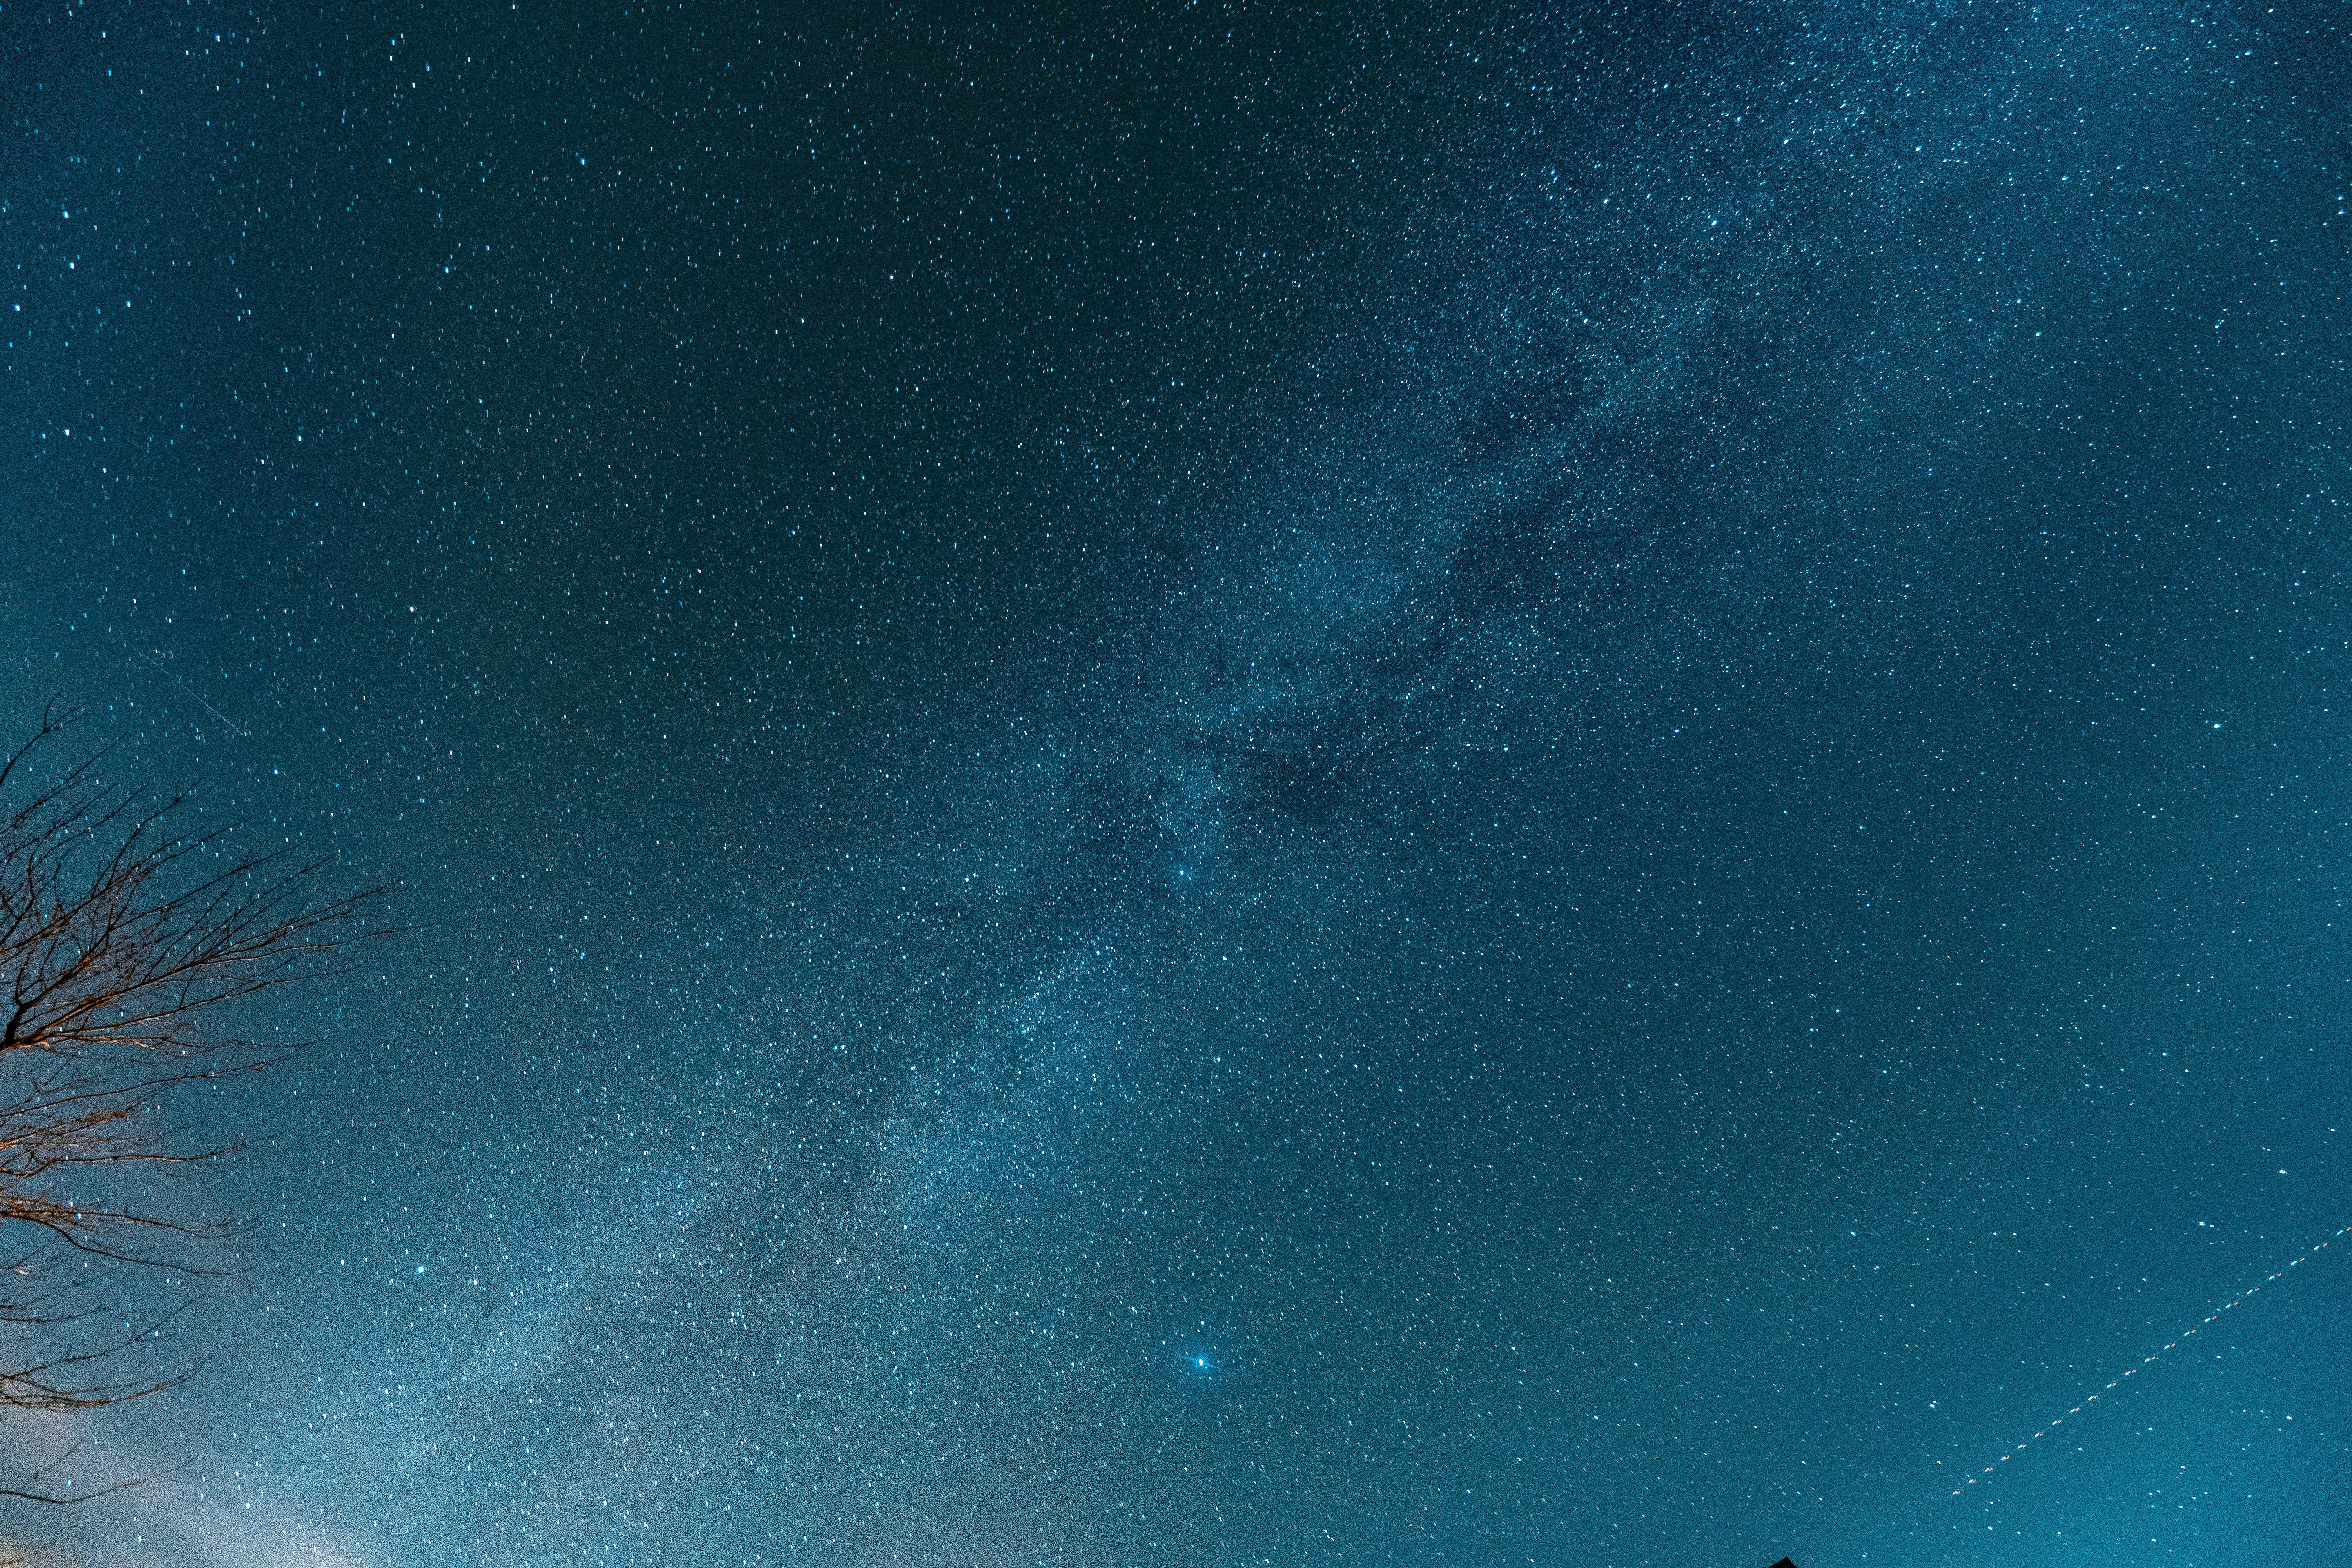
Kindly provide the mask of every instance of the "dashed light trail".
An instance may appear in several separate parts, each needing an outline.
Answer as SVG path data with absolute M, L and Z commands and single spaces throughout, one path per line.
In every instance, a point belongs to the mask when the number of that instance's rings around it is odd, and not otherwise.
M 2218 1308 L 2199 1323 L 2147 1356 L 2079 1405 L 2067 1410 L 2064 1416 L 2053 1419 L 1977 1475 L 1970 1477 L 1949 1495 L 1959 1496 L 1969 1487 L 1979 1484 L 1995 1472 L 1999 1464 L 2006 1462 L 2063 1424 L 2064 1417 L 2081 1414 L 2107 1393 L 2122 1387 L 2125 1381 L 2168 1352 L 2175 1349 L 2203 1328 L 2219 1321 L 2222 1314 L 2250 1299 L 2267 1286 L 2284 1278 L 2289 1271 L 2352 1231 L 2352 1225 L 2341 1228 L 2257 1284 Z

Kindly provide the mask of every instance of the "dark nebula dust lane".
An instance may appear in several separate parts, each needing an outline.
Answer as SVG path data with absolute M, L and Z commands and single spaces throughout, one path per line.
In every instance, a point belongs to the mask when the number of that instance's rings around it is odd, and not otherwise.
M 310 1052 L 202 1111 L 276 1138 L 213 1183 L 256 1220 L 157 1352 L 197 1377 L 119 1410 L 0 1422 L 0 1487 L 73 1447 L 76 1489 L 153 1478 L 91 1506 L 0 1510 L 0 1544 L 64 1564 L 1466 1565 L 2284 1564 L 2346 1538 L 2352 1238 L 2346 1138 L 2352 589 L 2346 372 L 2349 38 L 2326 5 L 1013 8 L 11 3 L 0 11 L 0 527 L 12 731 L 62 694 L 129 777 L 194 782 L 205 818 L 391 885 L 405 934 L 252 1021 Z

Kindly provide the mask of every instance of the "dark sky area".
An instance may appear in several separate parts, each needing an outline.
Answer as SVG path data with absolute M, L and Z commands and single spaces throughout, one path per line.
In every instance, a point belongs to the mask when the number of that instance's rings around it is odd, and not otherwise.
M 61 693 L 127 779 L 192 782 L 206 819 L 387 885 L 405 934 L 252 1021 L 311 1052 L 201 1107 L 215 1125 L 277 1137 L 207 1189 L 257 1221 L 162 1352 L 196 1378 L 119 1411 L 0 1422 L 1 1486 L 85 1440 L 56 1480 L 153 1479 L 86 1508 L 0 1507 L 0 1538 L 68 1568 L 677 1564 L 1404 1568 L 2320 1563 L 2352 1538 L 2352 1079 L 2351 746 L 2351 28 L 2335 5 L 2041 5 L 774 6 L 8 0 L 0 10 L 0 549 L 9 733 Z

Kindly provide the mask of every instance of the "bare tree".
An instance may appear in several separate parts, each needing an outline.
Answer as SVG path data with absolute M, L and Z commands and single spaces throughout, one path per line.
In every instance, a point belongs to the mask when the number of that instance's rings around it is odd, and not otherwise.
M 74 716 L 51 713 L 0 769 L 0 802 L 25 793 L 21 806 L 0 805 L 0 1407 L 73 1412 L 134 1399 L 175 1385 L 187 1373 L 158 1372 L 126 1352 L 156 1336 L 177 1308 L 93 1335 L 100 1320 L 119 1318 L 121 1266 L 202 1276 L 205 1247 L 236 1234 L 232 1217 L 184 1212 L 161 1199 L 156 1177 L 185 1176 L 247 1146 L 185 1120 L 187 1089 L 279 1064 L 297 1049 L 222 1031 L 240 1004 L 275 987 L 330 972 L 337 954 L 370 932 L 362 918 L 379 891 L 314 898 L 322 866 L 278 854 L 234 855 L 224 828 L 191 828 L 186 797 L 108 783 L 103 749 L 37 786 L 23 782 Z M 26 1489 L 0 1489 L 0 1495 L 56 1502 L 35 1477 Z

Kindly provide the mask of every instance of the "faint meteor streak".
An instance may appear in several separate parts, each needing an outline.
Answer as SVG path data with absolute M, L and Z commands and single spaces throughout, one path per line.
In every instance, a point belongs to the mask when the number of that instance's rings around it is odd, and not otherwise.
M 178 687 L 214 717 L 242 738 L 250 738 L 250 732 L 231 721 L 157 659 L 133 647 L 131 651 L 136 656 L 144 659 Z

